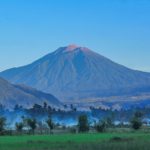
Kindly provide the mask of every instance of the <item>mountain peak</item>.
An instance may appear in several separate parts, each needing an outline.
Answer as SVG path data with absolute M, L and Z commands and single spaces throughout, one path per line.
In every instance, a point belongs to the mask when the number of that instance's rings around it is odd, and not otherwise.
M 65 47 L 65 51 L 69 51 L 67 52 L 71 51 L 69 52 L 77 50 L 85 51 L 87 51 L 91 50 L 85 47 L 78 46 L 74 44 L 70 44 L 72 45 L 69 45 Z
M 83 47 L 73 44 L 70 45 L 58 48 L 55 52 L 58 53 L 67 53 L 79 51 L 85 52 L 92 51 L 90 49 L 86 47 Z
M 70 44 L 72 45 L 68 45 L 66 48 L 67 51 L 72 51 L 80 47 L 74 44 Z

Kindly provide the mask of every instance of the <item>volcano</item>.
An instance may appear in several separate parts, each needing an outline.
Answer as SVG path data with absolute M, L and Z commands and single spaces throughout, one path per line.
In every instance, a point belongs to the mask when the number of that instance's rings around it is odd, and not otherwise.
M 70 45 L 68 46 L 59 48 L 55 51 L 28 65 L 22 67 L 14 68 L 1 72 L 0 76 L 15 84 L 24 84 L 35 88 L 44 92 L 51 93 L 63 102 L 69 102 L 82 101 L 82 99 L 91 99 L 110 96 L 133 95 L 143 92 L 150 92 L 150 73 L 143 72 L 135 70 L 130 69 L 126 67 L 116 63 L 105 57 L 87 48 L 74 45 Z

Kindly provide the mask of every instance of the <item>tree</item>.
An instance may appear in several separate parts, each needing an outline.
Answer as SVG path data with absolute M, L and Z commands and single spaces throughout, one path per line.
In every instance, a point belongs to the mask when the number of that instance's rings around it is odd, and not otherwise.
M 14 111 L 19 111 L 19 107 L 20 108 L 18 104 L 17 103 L 14 107 Z
M 134 114 L 134 116 L 138 118 L 142 118 L 143 117 L 143 113 L 140 111 L 136 111 Z
M 17 123 L 15 124 L 17 132 L 22 133 L 23 128 L 24 126 L 23 122 L 19 122 L 21 123 Z
M 131 122 L 132 128 L 136 130 L 139 130 L 141 128 L 142 124 L 141 120 L 138 118 L 134 117 Z
M 28 118 L 27 120 L 27 124 L 30 128 L 33 134 L 34 134 L 34 132 L 37 126 L 36 123 L 37 125 L 36 119 L 32 119 Z
M 80 117 L 79 115 L 78 122 L 78 128 L 79 132 L 85 132 L 89 131 L 89 124 L 88 120 L 87 115 L 81 115 Z
M 137 111 L 136 113 L 135 111 L 133 118 L 131 120 L 131 125 L 133 129 L 138 130 L 141 128 L 142 124 L 142 118 L 143 114 L 141 112 Z
M 43 107 L 46 111 L 48 104 L 47 106 L 47 102 L 45 102 L 43 103 Z
M 52 107 L 50 106 L 48 106 L 48 113 L 51 113 L 52 111 Z
M 64 105 L 64 109 L 67 109 L 68 107 L 65 103 Z
M 107 127 L 113 127 L 113 121 L 111 117 L 107 117 L 106 119 L 106 123 Z
M 0 134 L 3 134 L 3 132 L 5 129 L 4 128 L 6 124 L 6 118 L 4 117 L 0 117 Z
M 5 107 L 0 103 L 0 113 L 3 113 L 5 111 Z
M 104 121 L 103 121 L 99 122 L 99 123 L 95 125 L 95 128 L 97 132 L 104 132 L 106 128 L 106 122 Z
M 46 122 L 49 128 L 50 134 L 51 132 L 54 128 L 54 124 L 51 118 L 50 116 Z
M 74 108 L 73 104 L 70 104 L 70 107 L 71 111 L 74 111 Z

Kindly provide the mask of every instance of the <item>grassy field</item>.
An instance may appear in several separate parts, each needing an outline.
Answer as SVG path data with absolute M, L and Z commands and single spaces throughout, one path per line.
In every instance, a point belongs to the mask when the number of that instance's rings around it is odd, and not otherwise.
M 111 133 L 105 133 L 101 134 L 72 134 L 56 135 L 42 136 L 44 135 L 26 136 L 8 136 L 0 137 L 0 150 L 149 150 L 150 148 L 150 134 L 142 133 Z

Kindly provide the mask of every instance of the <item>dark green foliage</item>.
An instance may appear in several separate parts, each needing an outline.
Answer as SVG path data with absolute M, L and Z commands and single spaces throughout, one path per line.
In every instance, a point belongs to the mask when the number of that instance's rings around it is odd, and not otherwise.
M 34 132 L 37 126 L 36 123 L 37 125 L 36 119 L 31 119 L 29 118 L 25 121 L 27 121 L 27 125 L 29 126 L 33 133 L 34 135 Z
M 141 119 L 134 117 L 131 122 L 132 128 L 136 130 L 140 129 L 142 125 Z
M 143 117 L 143 113 L 140 111 L 136 111 L 134 114 L 135 117 L 138 118 L 142 118 Z
M 6 123 L 6 118 L 4 117 L 0 117 L 0 134 L 4 134 L 3 133 L 5 129 L 4 130 Z
M 51 134 L 51 130 L 54 129 L 54 124 L 51 118 L 50 116 L 46 122 L 49 128 Z
M 71 127 L 70 129 L 70 133 L 75 134 L 77 130 L 76 129 L 75 127 Z
M 20 133 L 22 132 L 24 126 L 23 122 L 19 122 L 21 123 L 16 123 L 15 126 L 16 126 L 16 130 Z
M 113 119 L 111 117 L 107 117 L 106 119 L 106 123 L 107 127 L 110 127 L 108 128 L 113 127 Z
M 89 124 L 88 120 L 87 115 L 81 115 L 80 117 L 79 115 L 78 122 L 78 131 L 81 132 L 85 132 L 89 131 Z
M 141 112 L 137 111 L 136 113 L 135 111 L 133 118 L 131 120 L 131 125 L 133 129 L 138 130 L 142 127 L 142 118 L 143 114 Z
M 99 123 L 95 125 L 95 128 L 97 132 L 104 132 L 106 129 L 106 122 L 104 121 L 100 122 Z

